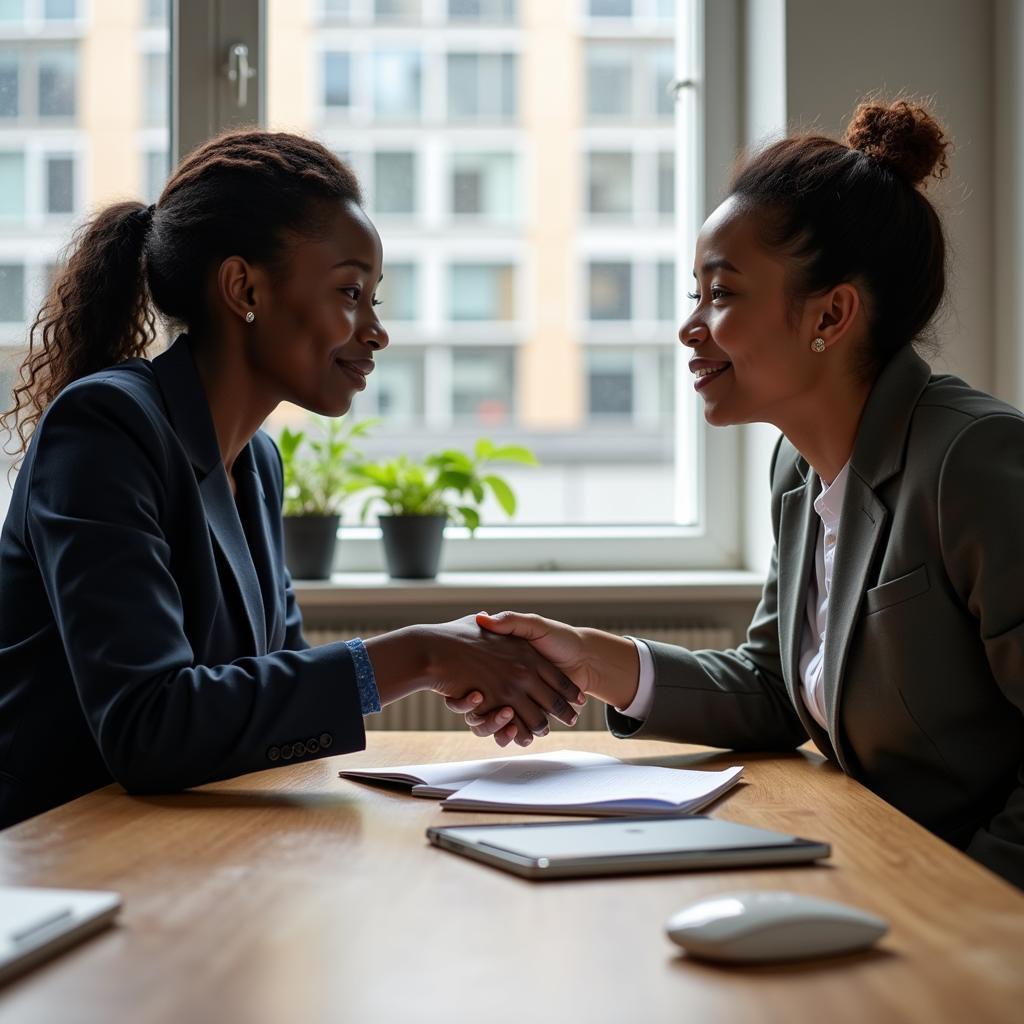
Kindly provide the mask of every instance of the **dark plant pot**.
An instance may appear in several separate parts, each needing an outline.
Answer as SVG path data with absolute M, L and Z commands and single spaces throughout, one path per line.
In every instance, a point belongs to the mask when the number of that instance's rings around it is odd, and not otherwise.
M 431 579 L 436 576 L 440 560 L 444 529 L 448 518 L 442 515 L 406 516 L 380 515 L 379 519 L 388 571 L 391 578 L 418 579 Z
M 297 579 L 328 579 L 331 575 L 340 516 L 336 515 L 307 515 L 303 516 L 287 516 L 283 518 L 284 530 L 285 562 L 292 576 Z

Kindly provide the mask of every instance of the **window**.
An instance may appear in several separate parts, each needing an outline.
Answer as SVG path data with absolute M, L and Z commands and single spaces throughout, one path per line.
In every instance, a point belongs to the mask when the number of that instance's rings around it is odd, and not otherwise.
M 631 351 L 591 349 L 587 354 L 588 412 L 591 418 L 609 417 L 631 418 L 633 411 L 633 356 Z
M 19 263 L 0 264 L 0 322 L 9 323 L 22 322 L 25 318 L 24 296 L 25 274 L 24 265 Z
M 664 260 L 657 263 L 656 271 L 657 275 L 656 308 L 656 315 L 658 320 L 667 323 L 675 324 L 678 315 L 675 291 L 675 260 Z
M 373 208 L 377 214 L 410 215 L 416 212 L 416 157 L 414 153 L 404 151 L 376 152 L 373 158 L 373 173 L 372 196 Z
M 70 214 L 74 211 L 74 159 L 69 156 L 48 156 L 46 160 L 46 212 L 51 215 Z
M 488 120 L 509 121 L 516 117 L 516 57 L 512 54 L 472 54 L 454 53 L 448 55 L 447 63 L 448 79 L 448 117 L 454 121 Z
M 0 23 L 21 21 L 24 17 L 24 0 L 0 0 Z
M 77 51 L 68 49 L 40 51 L 38 62 L 38 92 L 39 114 L 41 118 L 73 118 L 76 113 L 76 85 L 78 68 Z
M 408 262 L 386 262 L 382 281 L 378 290 L 378 298 L 381 303 L 381 315 L 385 324 L 394 321 L 411 321 L 416 318 L 419 308 L 418 295 L 418 277 L 416 264 Z
M 415 21 L 421 17 L 421 0 L 374 0 L 374 12 L 375 20 L 383 23 L 406 22 Z
M 452 353 L 452 413 L 456 422 L 468 422 L 489 428 L 505 424 L 513 417 L 515 380 L 515 357 L 513 351 L 501 348 L 471 349 L 456 348 Z
M 77 14 L 77 5 L 76 0 L 45 0 L 43 8 L 44 18 L 49 21 L 72 20 L 76 18 Z
M 155 203 L 163 189 L 170 172 L 169 159 L 169 152 L 165 149 L 147 151 L 144 158 L 143 179 L 143 197 L 147 203 Z
M 389 354 L 389 358 L 380 360 L 370 379 L 367 395 L 376 399 L 376 414 L 384 419 L 383 429 L 410 427 L 422 423 L 424 416 L 424 363 L 422 351 L 395 351 Z
M 589 300 L 588 315 L 590 320 L 619 320 L 626 321 L 631 319 L 633 306 L 632 295 L 632 264 L 627 262 L 614 262 L 592 261 L 589 265 Z
M 514 22 L 517 16 L 517 0 L 447 0 L 448 15 L 451 22 L 509 23 Z
M 324 80 L 324 105 L 329 108 L 349 108 L 351 104 L 351 59 L 349 53 L 337 52 L 326 52 L 323 60 Z
M 20 65 L 17 54 L 9 51 L 0 51 L 0 119 L 13 119 L 18 117 L 20 112 Z
M 7 222 L 24 220 L 26 212 L 26 191 L 25 159 L 24 154 L 19 152 L 0 153 L 0 218 Z
M 587 209 L 589 213 L 601 215 L 630 215 L 633 211 L 633 155 L 627 152 L 591 152 L 587 157 L 588 195 Z
M 400 120 L 418 119 L 421 113 L 422 59 L 419 52 L 408 50 L 378 51 L 373 56 L 373 83 L 374 111 L 377 117 Z
M 452 155 L 451 178 L 451 207 L 453 215 L 503 222 L 513 222 L 517 214 L 517 172 L 515 155 L 507 153 L 481 153 L 459 152 Z
M 147 126 L 161 126 L 166 124 L 168 120 L 169 90 L 169 68 L 167 52 L 151 52 L 144 55 L 144 121 Z
M 632 0 L 589 0 L 589 13 L 591 17 L 600 18 L 630 18 L 633 13 L 633 5 Z
M 671 151 L 662 151 L 657 154 L 657 212 L 662 215 L 670 216 L 675 213 L 675 154 Z
M 453 264 L 450 269 L 450 319 L 454 321 L 508 321 L 514 318 L 515 303 L 514 268 L 509 264 Z
M 672 44 L 589 42 L 586 47 L 587 113 L 591 121 L 621 120 L 626 118 L 671 121 L 674 111 L 674 99 L 668 88 L 674 76 L 675 57 Z
M 144 0 L 145 6 L 145 25 L 152 27 L 163 27 L 167 25 L 169 21 L 169 0 Z

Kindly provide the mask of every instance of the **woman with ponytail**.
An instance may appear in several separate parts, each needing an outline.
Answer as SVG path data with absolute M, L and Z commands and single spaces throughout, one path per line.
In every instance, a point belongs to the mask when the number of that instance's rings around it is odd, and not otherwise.
M 471 618 L 309 648 L 282 555 L 280 457 L 260 425 L 282 400 L 330 417 L 345 414 L 389 340 L 374 308 L 383 252 L 352 173 L 321 145 L 293 135 L 243 130 L 214 139 L 185 159 L 154 206 L 123 202 L 103 210 L 85 227 L 35 324 L 14 405 L 1 422 L 20 438 L 23 458 L 0 541 L 0 826 L 7 825 L 115 780 L 131 791 L 170 790 L 365 746 L 363 716 L 416 690 L 433 689 L 461 709 L 510 707 L 522 743 L 547 730 L 547 714 L 572 724 L 581 694 L 526 642 L 485 632 Z M 185 329 L 167 351 L 148 361 L 157 314 Z
M 863 103 L 849 126 L 846 142 L 804 134 L 774 143 L 739 167 L 726 199 L 704 224 L 696 245 L 694 308 L 679 332 L 709 424 L 768 422 L 783 432 L 771 461 L 771 515 L 776 543 L 769 574 L 745 642 L 729 651 L 690 651 L 509 612 L 477 620 L 496 633 L 526 638 L 583 690 L 607 702 L 609 727 L 616 736 L 667 739 L 738 749 L 791 749 L 810 739 L 838 766 L 916 820 L 1020 887 L 1024 878 L 1024 415 L 952 376 L 934 375 L 915 350 L 945 295 L 946 248 L 940 219 L 922 188 L 945 171 L 947 142 L 936 120 L 919 105 Z M 507 744 L 517 729 L 489 715 L 469 713 L 466 720 L 477 732 Z

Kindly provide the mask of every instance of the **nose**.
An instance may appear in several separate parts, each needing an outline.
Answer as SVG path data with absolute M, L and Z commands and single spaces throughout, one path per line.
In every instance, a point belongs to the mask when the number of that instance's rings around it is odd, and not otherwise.
M 378 351 L 387 347 L 390 341 L 388 333 L 379 319 L 374 315 L 371 323 L 369 323 L 362 333 L 361 341 L 374 351 Z
M 679 341 L 684 345 L 694 348 L 709 338 L 708 328 L 696 309 L 693 313 L 681 326 L 678 332 Z

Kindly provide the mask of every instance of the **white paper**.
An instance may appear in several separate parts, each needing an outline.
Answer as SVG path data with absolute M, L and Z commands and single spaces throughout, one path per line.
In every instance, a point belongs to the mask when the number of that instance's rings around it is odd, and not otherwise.
M 546 754 L 538 754 L 430 764 L 408 765 L 369 770 L 344 770 L 338 773 L 342 777 L 354 779 L 401 781 L 413 784 L 416 795 L 442 795 L 453 792 L 501 768 L 511 765 L 544 766 L 544 770 L 561 770 L 599 765 L 613 765 L 622 763 L 617 759 L 608 755 L 583 751 L 561 750 Z
M 454 810 L 465 803 L 524 806 L 537 809 L 590 806 L 597 807 L 607 804 L 648 809 L 656 802 L 666 811 L 681 810 L 701 806 L 730 785 L 743 770 L 740 766 L 716 772 L 621 764 L 575 767 L 568 766 L 560 770 L 546 770 L 541 766 L 512 763 L 460 789 L 456 795 L 444 802 Z

